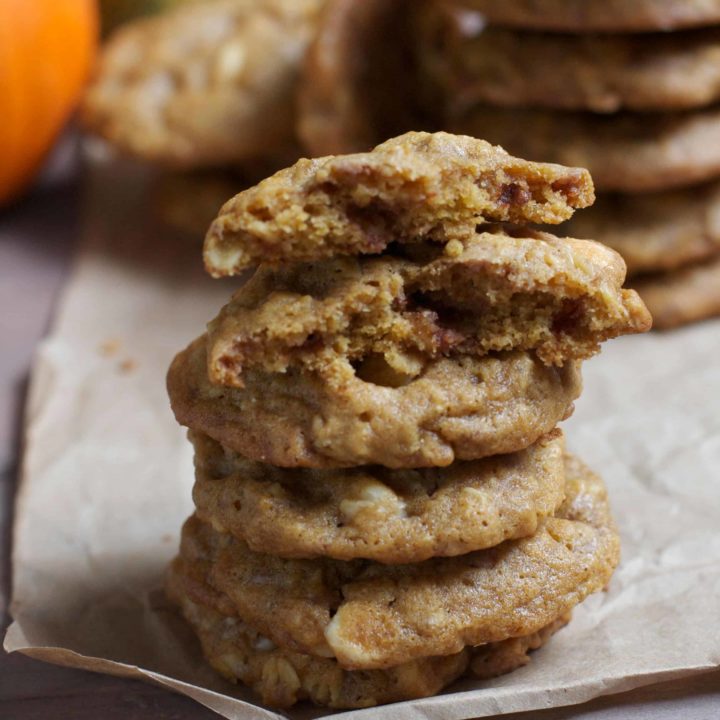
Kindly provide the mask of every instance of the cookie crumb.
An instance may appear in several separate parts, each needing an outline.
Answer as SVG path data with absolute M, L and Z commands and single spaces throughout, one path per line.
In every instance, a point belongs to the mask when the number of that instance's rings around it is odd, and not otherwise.
M 115 355 L 119 350 L 121 346 L 120 340 L 116 338 L 112 338 L 104 341 L 99 345 L 97 349 L 99 354 L 105 357 L 111 357 Z
M 137 362 L 132 359 L 128 358 L 123 360 L 119 363 L 118 368 L 121 373 L 129 373 L 137 368 Z

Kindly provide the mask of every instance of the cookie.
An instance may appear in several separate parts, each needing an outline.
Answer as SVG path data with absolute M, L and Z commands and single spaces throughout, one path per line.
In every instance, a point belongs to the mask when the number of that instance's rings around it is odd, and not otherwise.
M 606 338 L 649 329 L 651 319 L 634 291 L 622 290 L 626 267 L 618 254 L 598 243 L 565 239 L 527 229 L 482 226 L 471 236 L 449 243 L 443 252 L 441 246 L 410 247 L 410 257 L 342 257 L 309 264 L 295 263 L 276 269 L 262 265 L 208 327 L 208 363 L 212 382 L 242 388 L 244 372 L 251 367 L 281 373 L 292 367 L 322 372 L 339 358 L 354 363 L 384 363 L 401 378 L 417 374 L 409 367 L 442 356 L 468 355 L 481 356 L 493 351 L 534 350 L 543 362 L 556 365 L 592 356 Z
M 373 464 L 394 468 L 445 466 L 456 460 L 473 459 L 524 449 L 551 430 L 572 412 L 573 402 L 582 391 L 579 364 L 571 361 L 562 367 L 547 366 L 531 353 L 513 352 L 498 356 L 441 358 L 417 366 L 414 377 L 399 378 L 382 366 L 356 370 L 351 363 L 338 359 L 322 372 L 307 373 L 292 367 L 285 373 L 270 373 L 249 368 L 243 375 L 244 389 L 213 385 L 208 378 L 205 335 L 175 357 L 168 374 L 168 391 L 177 421 L 214 439 L 250 459 L 285 467 L 342 467 Z
M 230 681 L 244 683 L 260 695 L 263 704 L 285 709 L 299 701 L 307 699 L 318 705 L 340 709 L 360 708 L 430 696 L 437 693 L 466 671 L 472 656 L 471 673 L 482 679 L 509 672 L 530 662 L 529 653 L 547 642 L 551 636 L 568 622 L 569 616 L 562 616 L 535 634 L 465 650 L 450 656 L 422 658 L 381 670 L 350 671 L 342 669 L 334 659 L 316 657 L 281 649 L 234 614 L 224 615 L 213 607 L 193 601 L 185 586 L 187 566 L 181 561 L 176 561 L 170 569 L 167 582 L 167 592 L 172 601 L 178 606 L 200 640 L 204 654 L 212 666 Z
M 160 174 L 154 189 L 151 206 L 160 222 L 174 232 L 186 235 L 195 239 L 202 238 L 213 220 L 229 195 L 251 185 L 241 173 L 217 170 L 199 170 L 190 172 L 172 171 Z
M 206 583 L 229 599 L 240 617 L 281 647 L 321 657 L 334 657 L 344 669 L 380 669 L 423 657 L 456 654 L 467 645 L 478 645 L 535 633 L 607 584 L 619 557 L 619 539 L 611 519 L 603 482 L 574 458 L 566 463 L 566 499 L 555 516 L 545 519 L 531 537 L 511 540 L 493 548 L 450 558 L 436 558 L 410 565 L 384 565 L 362 560 L 345 562 L 324 558 L 312 560 L 284 559 L 251 551 L 244 542 L 216 532 L 194 516 L 184 525 L 180 553 L 185 562 L 204 564 L 207 569 Z
M 621 254 L 627 265 L 629 274 L 675 269 L 687 264 L 704 260 L 720 252 L 720 182 L 714 181 L 701 185 L 677 190 L 637 195 L 601 194 L 593 207 L 577 215 L 559 229 L 577 237 L 593 238 L 613 248 Z
M 571 612 L 567 612 L 540 630 L 529 635 L 513 638 L 472 648 L 471 653 L 470 674 L 479 679 L 487 679 L 497 677 L 510 672 L 529 663 L 531 652 L 538 649 L 548 642 L 552 635 L 569 623 L 571 616 Z
M 462 16 L 442 10 L 426 22 L 424 68 L 447 101 L 449 115 L 454 116 L 480 103 L 503 106 L 534 106 L 609 113 L 624 109 L 636 111 L 699 108 L 720 101 L 720 32 L 717 28 L 666 34 L 627 35 L 570 35 L 517 31 L 491 27 L 468 32 L 468 24 Z
M 720 0 L 512 0 L 462 0 L 464 5 L 480 11 L 489 23 L 527 29 L 575 32 L 608 32 L 612 33 L 662 31 L 720 24 Z
M 385 142 L 368 153 L 308 160 L 304 159 L 227 201 L 206 236 L 204 256 L 207 270 L 215 277 L 234 274 L 261 262 L 272 264 L 296 261 L 314 261 L 336 255 L 379 253 L 390 244 L 428 239 L 445 242 L 455 236 L 469 233 L 483 220 L 556 224 L 570 217 L 574 209 L 590 205 L 594 198 L 592 182 L 586 170 L 529 162 L 511 157 L 503 150 L 475 138 L 412 132 Z
M 186 167 L 236 164 L 259 157 L 297 155 L 295 132 L 295 96 L 300 64 L 315 30 L 324 0 L 217 0 L 191 4 L 161 15 L 129 24 L 112 37 L 102 54 L 94 81 L 86 94 L 82 115 L 86 126 L 120 148 L 148 160 Z
M 720 315 L 720 255 L 716 255 L 708 261 L 664 273 L 638 277 L 631 282 L 645 301 L 652 314 L 655 329 L 669 329 L 682 325 Z
M 557 429 L 525 450 L 475 461 L 454 463 L 446 468 L 391 470 L 377 466 L 330 470 L 283 469 L 245 459 L 198 432 L 190 435 L 194 445 L 196 479 L 192 494 L 198 517 L 217 529 L 245 541 L 252 550 L 290 558 L 330 557 L 341 560 L 361 558 L 395 564 L 418 562 L 432 557 L 453 556 L 496 545 L 508 539 L 532 536 L 542 518 L 555 512 L 564 499 L 563 437 Z
M 655 191 L 680 187 L 720 176 L 720 107 L 696 111 L 653 114 L 637 114 L 623 113 L 607 116 L 590 113 L 536 109 L 516 110 L 477 106 L 466 114 L 450 121 L 453 132 L 475 134 L 525 157 L 541 157 L 555 162 L 575 165 L 588 168 L 598 189 L 610 191 L 632 192 Z
M 433 128 L 430 119 L 426 117 L 418 100 L 413 27 L 417 0 L 330 0 L 321 17 L 317 33 L 308 50 L 299 82 L 298 103 L 298 134 L 307 153 L 312 157 L 370 150 L 377 143 L 406 131 Z

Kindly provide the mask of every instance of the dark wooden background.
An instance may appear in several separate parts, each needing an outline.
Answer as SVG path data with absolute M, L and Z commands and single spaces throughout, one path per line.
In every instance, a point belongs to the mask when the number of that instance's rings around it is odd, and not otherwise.
M 11 579 L 10 557 L 13 496 L 16 488 L 21 443 L 22 409 L 34 348 L 51 324 L 55 302 L 71 267 L 75 240 L 78 236 L 80 193 L 77 165 L 74 161 L 71 141 L 62 147 L 43 183 L 27 198 L 0 212 L 0 630 L 3 634 L 10 620 L 8 614 Z M 0 651 L 0 720 L 210 720 L 218 716 L 186 698 L 146 684 L 57 667 Z M 620 695 L 602 698 L 582 706 L 504 716 L 508 720 L 676 720 L 720 720 L 720 671 L 682 681 L 660 684 Z M 720 633 L 720 628 L 708 628 L 708 632 Z

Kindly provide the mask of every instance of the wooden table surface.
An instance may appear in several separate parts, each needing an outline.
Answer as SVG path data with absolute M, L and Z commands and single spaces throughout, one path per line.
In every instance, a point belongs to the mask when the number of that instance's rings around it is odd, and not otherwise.
M 10 564 L 12 501 L 16 485 L 21 445 L 22 406 L 34 349 L 49 327 L 56 300 L 71 267 L 74 240 L 78 235 L 79 184 L 75 173 L 66 171 L 12 208 L 0 211 L 0 629 L 3 633 L 9 621 L 7 606 L 10 593 Z M 0 720 L 210 720 L 218 716 L 188 699 L 147 684 L 56 667 L 21 656 L 0 653 Z M 720 671 L 600 699 L 581 706 L 504 716 L 508 720 L 625 720 L 676 720 L 720 720 Z M 708 632 L 720 632 L 719 628 L 708 628 Z

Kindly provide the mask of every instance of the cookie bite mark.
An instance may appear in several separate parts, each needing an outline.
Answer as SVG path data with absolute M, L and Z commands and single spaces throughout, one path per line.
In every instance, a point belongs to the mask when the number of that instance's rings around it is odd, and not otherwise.
M 249 266 L 262 262 L 271 264 L 315 261 L 335 255 L 377 254 L 390 244 L 428 240 L 444 244 L 484 221 L 534 222 L 556 224 L 570 217 L 575 209 L 590 205 L 594 199 L 592 182 L 586 170 L 525 161 L 512 157 L 501 148 L 471 137 L 411 132 L 377 146 L 372 152 L 310 160 L 304 159 L 226 202 L 206 235 L 204 256 L 207 271 L 217 277 L 236 274 Z

